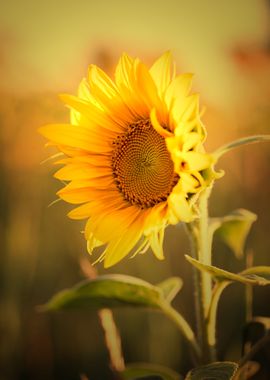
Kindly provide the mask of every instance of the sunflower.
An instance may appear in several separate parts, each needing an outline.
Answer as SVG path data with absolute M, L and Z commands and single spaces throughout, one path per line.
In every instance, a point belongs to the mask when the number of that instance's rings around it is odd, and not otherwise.
M 206 135 L 200 116 L 198 94 L 189 94 L 192 81 L 192 73 L 176 76 L 170 52 L 166 52 L 149 68 L 138 59 L 134 59 L 126 54 L 122 55 L 116 68 L 114 82 L 96 65 L 90 65 L 87 79 L 83 79 L 79 87 L 78 96 L 64 95 L 60 96 L 71 110 L 71 124 L 46 125 L 39 131 L 66 156 L 58 162 L 65 165 L 55 173 L 55 178 L 70 182 L 57 193 L 61 199 L 78 206 L 67 215 L 74 219 L 87 219 L 84 232 L 89 253 L 99 246 L 103 246 L 103 251 L 97 261 L 104 261 L 104 266 L 109 267 L 117 263 L 130 252 L 134 254 L 145 251 L 150 247 L 158 259 L 164 259 L 163 248 L 164 229 L 167 225 L 182 222 L 188 223 L 198 217 L 196 203 L 201 191 L 210 184 L 205 173 L 210 171 L 214 160 L 211 155 L 205 153 L 203 145 Z

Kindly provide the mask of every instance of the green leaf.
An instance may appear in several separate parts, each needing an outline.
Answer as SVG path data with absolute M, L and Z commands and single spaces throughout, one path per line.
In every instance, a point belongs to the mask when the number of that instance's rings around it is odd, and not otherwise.
M 118 274 L 104 275 L 92 280 L 88 280 L 80 283 L 72 288 L 62 291 L 52 297 L 47 304 L 41 308 L 46 311 L 53 310 L 71 309 L 92 308 L 97 308 L 97 309 L 106 307 L 111 308 L 122 306 L 133 306 L 144 307 L 161 308 L 161 303 L 165 301 L 161 289 L 150 284 L 150 283 L 134 277 Z
M 183 284 L 183 281 L 178 277 L 171 277 L 156 285 L 161 289 L 161 290 L 166 301 L 170 303 L 181 289 Z
M 254 222 L 257 218 L 255 214 L 247 210 L 243 209 L 238 209 L 230 214 L 222 218 L 212 218 L 212 225 L 214 226 L 216 233 L 231 249 L 234 253 L 237 258 L 242 258 L 245 242 L 251 227 Z
M 73 309 L 92 309 L 113 308 L 122 306 L 127 307 L 131 306 L 136 307 L 152 308 L 162 312 L 176 324 L 179 329 L 190 343 L 195 355 L 200 355 L 198 346 L 193 331 L 182 315 L 172 308 L 170 304 L 165 298 L 171 299 L 176 290 L 176 282 L 179 289 L 179 280 L 172 279 L 160 287 L 151 285 L 150 283 L 134 277 L 123 275 L 113 275 L 103 275 L 93 280 L 89 280 L 82 282 L 70 289 L 65 290 L 53 296 L 48 303 L 40 307 L 40 311 L 66 310 Z
M 268 266 L 254 266 L 256 267 L 251 267 L 241 272 L 241 274 L 251 277 L 254 276 L 262 278 L 270 282 L 270 267 Z
M 237 372 L 234 378 L 234 380 L 248 380 L 252 378 L 258 372 L 261 367 L 259 363 L 254 361 L 249 361 L 243 365 Z
M 147 377 L 148 376 L 159 376 L 161 379 L 166 380 L 178 380 L 182 379 L 182 377 L 171 369 L 161 366 L 152 364 L 142 363 L 134 363 L 136 364 L 131 364 L 127 366 L 123 372 L 121 374 L 124 380 L 133 380 Z
M 211 364 L 196 368 L 190 371 L 185 379 L 186 380 L 229 380 L 233 379 L 235 373 L 238 367 L 239 366 L 235 363 L 231 362 L 216 362 Z
M 270 141 L 270 135 L 253 135 L 255 136 L 250 136 L 238 139 L 230 143 L 224 145 L 217 149 L 213 154 L 216 158 L 217 159 L 218 159 L 226 153 L 233 149 L 237 148 L 243 145 L 253 144 L 254 143 L 265 142 Z
M 262 286 L 270 284 L 270 267 L 253 267 L 245 270 L 238 274 L 233 273 L 216 267 L 215 266 L 207 265 L 195 259 L 194 259 L 187 255 L 185 255 L 186 259 L 195 267 L 201 271 L 206 272 L 212 275 L 212 277 L 218 281 L 241 282 L 239 283 L 254 285 L 258 285 Z M 267 277 L 262 277 L 262 274 L 266 276 Z

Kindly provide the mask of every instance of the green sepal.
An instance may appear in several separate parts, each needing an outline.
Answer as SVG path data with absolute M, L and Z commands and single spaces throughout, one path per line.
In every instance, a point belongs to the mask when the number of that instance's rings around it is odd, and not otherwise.
M 252 225 L 257 218 L 256 214 L 244 209 L 238 209 L 229 214 L 224 217 L 220 218 L 212 218 L 211 223 L 212 228 L 215 232 L 230 249 L 234 252 L 235 256 L 239 259 L 243 257 L 243 253 L 246 239 L 250 230 Z
M 182 376 L 178 374 L 174 371 L 166 367 L 161 366 L 153 364 L 143 363 L 133 363 L 135 364 L 130 364 L 126 366 L 125 370 L 121 373 L 121 377 L 125 380 L 132 380 L 141 379 L 141 378 L 145 379 L 148 377 L 157 376 L 164 380 L 181 380 Z
M 251 267 L 237 274 L 227 271 L 211 265 L 207 265 L 195 259 L 194 259 L 187 255 L 185 255 L 186 259 L 195 267 L 199 270 L 205 272 L 209 273 L 218 283 L 223 281 L 228 282 L 238 282 L 242 283 L 246 285 L 257 285 L 264 286 L 270 284 L 270 267 L 266 266 Z
M 214 363 L 192 369 L 187 375 L 185 379 L 186 380 L 211 380 L 229 380 L 233 379 L 235 373 L 238 367 L 239 366 L 235 363 L 231 362 L 216 362 Z

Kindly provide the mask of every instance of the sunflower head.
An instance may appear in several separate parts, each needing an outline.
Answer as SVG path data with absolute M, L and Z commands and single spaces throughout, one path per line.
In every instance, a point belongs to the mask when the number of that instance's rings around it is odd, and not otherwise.
M 189 94 L 192 80 L 192 74 L 175 75 L 172 67 L 171 54 L 167 52 L 163 55 L 149 68 L 140 61 L 123 54 L 116 68 L 114 82 L 98 66 L 90 65 L 88 79 L 83 79 L 79 87 L 78 96 L 62 95 L 62 99 L 71 109 L 71 124 L 46 125 L 39 131 L 66 156 L 58 162 L 65 165 L 55 173 L 55 177 L 70 182 L 58 192 L 59 197 L 70 203 L 79 205 L 68 214 L 73 219 L 86 219 L 85 233 L 89 254 L 95 247 L 104 246 L 104 250 L 98 261 L 104 260 L 104 265 L 108 267 L 118 262 L 132 250 L 134 254 L 146 251 L 150 246 L 157 258 L 163 259 L 163 244 L 164 230 L 167 225 L 182 222 L 188 223 L 198 217 L 196 204 L 201 191 L 211 184 L 212 178 L 213 157 L 204 151 L 203 145 L 206 135 L 204 127 L 200 119 L 199 98 L 197 94 Z

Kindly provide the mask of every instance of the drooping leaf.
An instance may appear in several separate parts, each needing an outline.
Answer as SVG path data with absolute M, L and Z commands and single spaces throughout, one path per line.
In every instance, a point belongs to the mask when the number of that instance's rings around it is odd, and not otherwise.
M 251 227 L 254 222 L 258 218 L 255 214 L 247 210 L 243 209 L 238 209 L 226 216 L 221 218 L 214 218 L 212 221 L 216 229 L 216 233 L 231 249 L 234 253 L 237 258 L 242 258 L 245 242 Z
M 145 378 L 145 379 L 150 376 L 156 376 L 161 379 L 166 380 L 180 380 L 182 379 L 181 375 L 178 374 L 174 371 L 166 367 L 161 366 L 153 364 L 143 363 L 136 363 L 132 364 L 128 364 L 125 369 L 121 374 L 124 380 L 134 380 L 138 379 Z
M 253 144 L 254 143 L 265 142 L 270 141 L 270 135 L 253 135 L 255 136 L 250 136 L 238 139 L 222 146 L 216 150 L 213 154 L 216 158 L 217 159 L 218 159 L 226 153 L 233 149 L 237 148 L 243 145 Z
M 92 280 L 88 280 L 80 283 L 72 288 L 62 291 L 52 297 L 47 304 L 43 306 L 43 310 L 47 311 L 51 310 L 97 308 L 97 309 L 106 307 L 111 308 L 122 306 L 132 306 L 145 307 L 160 308 L 160 304 L 165 301 L 162 292 L 158 287 L 154 286 L 149 283 L 138 278 L 119 274 L 114 274 L 112 275 L 104 275 Z
M 156 285 L 162 290 L 163 295 L 167 302 L 171 302 L 175 297 L 180 290 L 181 290 L 183 283 L 183 281 L 178 277 L 171 277 Z
M 193 331 L 188 323 L 182 315 L 175 310 L 165 298 L 164 294 L 170 299 L 176 290 L 176 282 L 179 288 L 179 281 L 171 280 L 171 285 L 174 283 L 174 286 L 168 286 L 169 282 L 163 286 L 164 290 L 138 278 L 124 275 L 104 275 L 92 280 L 88 280 L 80 283 L 72 288 L 59 292 L 50 299 L 48 303 L 39 308 L 40 311 L 72 310 L 89 309 L 96 309 L 122 307 L 131 307 L 151 308 L 162 312 L 175 323 L 184 336 L 191 345 L 195 356 L 200 356 L 200 351 Z
M 248 380 L 250 379 L 259 371 L 260 367 L 259 363 L 254 361 L 249 361 L 246 363 L 240 368 L 239 369 L 236 374 L 234 378 L 234 380 Z
M 245 275 L 250 277 L 255 276 L 262 278 L 263 278 L 269 282 L 270 282 L 270 266 L 255 266 L 246 269 L 241 272 L 242 275 Z
M 216 362 L 211 364 L 199 367 L 196 368 L 190 371 L 185 379 L 186 380 L 229 380 L 233 379 L 235 373 L 238 367 L 239 366 L 235 363 L 231 362 Z
M 212 277 L 218 281 L 237 282 L 244 283 L 242 284 L 258 285 L 262 286 L 270 284 L 270 267 L 253 267 L 245 270 L 238 274 L 233 273 L 219 268 L 211 265 L 207 265 L 195 259 L 194 259 L 187 255 L 185 255 L 186 259 L 195 267 L 201 271 L 207 272 L 212 275 Z M 261 274 L 265 274 L 265 277 L 262 277 Z

